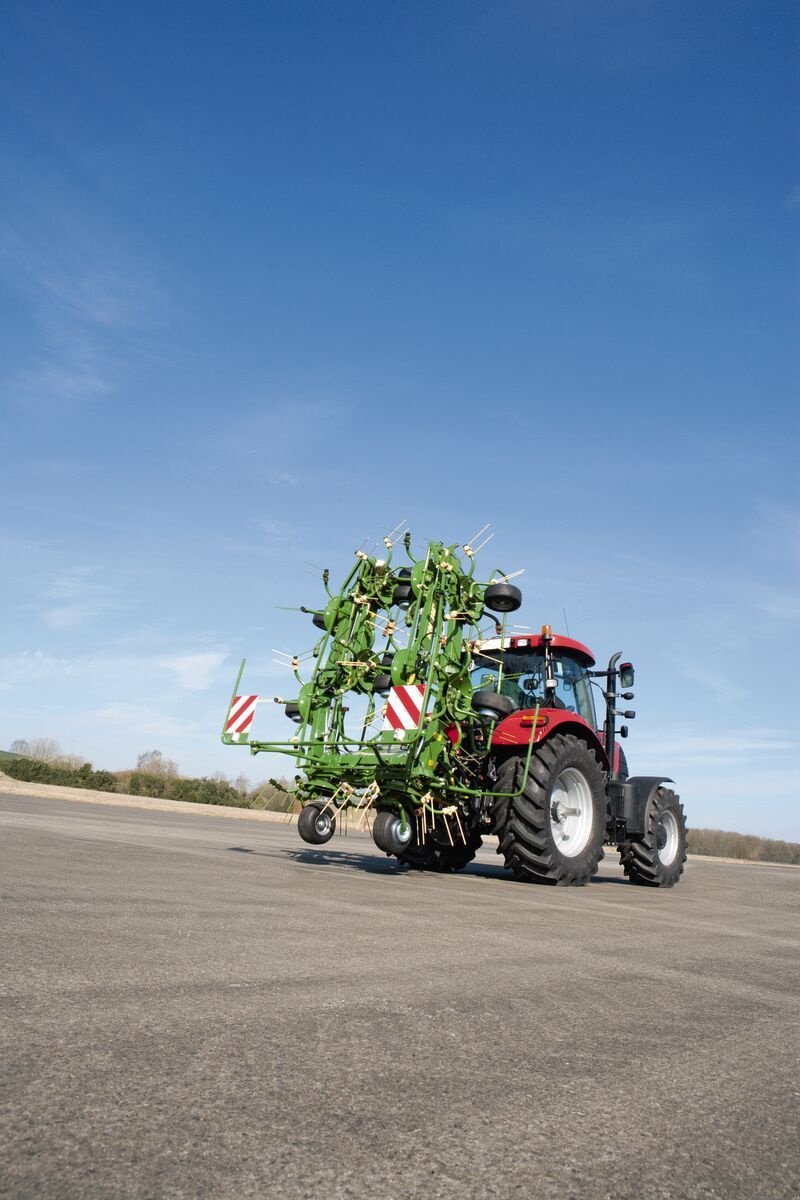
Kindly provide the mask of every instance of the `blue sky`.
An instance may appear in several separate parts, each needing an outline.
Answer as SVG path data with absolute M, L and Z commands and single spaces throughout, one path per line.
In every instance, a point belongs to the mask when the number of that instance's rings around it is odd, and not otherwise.
M 158 746 L 186 772 L 266 777 L 281 767 L 217 742 L 238 659 L 248 654 L 248 691 L 287 692 L 270 647 L 301 651 L 313 642 L 306 619 L 276 606 L 317 602 L 321 588 L 307 562 L 347 571 L 356 545 L 407 518 L 416 537 L 463 541 L 489 520 L 496 534 L 484 570 L 525 568 L 523 622 L 569 627 L 603 659 L 619 648 L 637 664 L 637 713 L 626 748 L 633 770 L 675 777 L 693 823 L 800 839 L 798 680 L 800 669 L 800 498 L 798 484 L 798 15 L 794 3 L 532 0 L 528 3 L 112 3 L 6 3 L 0 26 L 0 392 L 3 434 L 0 743 L 43 734 L 111 769 L 132 765 L 140 751 Z M 260 708 L 261 734 L 281 727 L 278 713 Z

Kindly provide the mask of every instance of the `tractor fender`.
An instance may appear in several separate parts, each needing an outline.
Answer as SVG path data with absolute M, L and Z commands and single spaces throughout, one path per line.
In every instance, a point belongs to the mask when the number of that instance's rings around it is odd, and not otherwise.
M 629 778 L 622 786 L 622 812 L 617 814 L 625 819 L 627 837 L 644 836 L 646 818 L 649 805 L 655 793 L 662 784 L 675 782 L 670 778 L 658 776 L 635 776 Z
M 531 744 L 539 745 L 554 733 L 572 733 L 586 741 L 598 753 L 605 768 L 608 769 L 608 760 L 603 743 L 596 730 L 579 715 L 568 710 L 549 708 L 539 710 L 537 717 L 535 709 L 518 710 L 498 722 L 492 734 L 491 743 L 493 751 L 514 747 L 525 748 Z

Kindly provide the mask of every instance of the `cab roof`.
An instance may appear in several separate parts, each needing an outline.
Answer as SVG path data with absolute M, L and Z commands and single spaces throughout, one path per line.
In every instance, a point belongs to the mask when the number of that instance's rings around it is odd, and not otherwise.
M 475 649 L 482 650 L 516 649 L 520 648 L 529 649 L 536 653 L 544 653 L 544 642 L 540 634 L 533 634 L 517 635 L 511 637 L 482 640 L 473 643 Z M 555 651 L 566 652 L 580 661 L 584 666 L 594 666 L 595 660 L 590 650 L 584 645 L 570 638 L 559 635 L 553 635 L 550 642 L 551 648 Z

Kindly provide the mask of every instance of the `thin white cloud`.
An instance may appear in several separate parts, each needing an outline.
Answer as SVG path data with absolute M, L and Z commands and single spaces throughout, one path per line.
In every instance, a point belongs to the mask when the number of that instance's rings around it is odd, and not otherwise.
M 6 380 L 7 388 L 20 404 L 60 408 L 95 401 L 115 390 L 142 335 L 157 328 L 167 307 L 163 292 L 141 251 L 135 249 L 98 214 L 87 216 L 84 207 L 71 204 L 68 195 L 44 197 L 28 194 L 21 185 L 16 200 L 16 213 L 0 223 L 0 272 L 32 316 L 39 333 L 37 359 L 19 367 Z
M 122 729 L 128 734 L 136 736 L 149 736 L 176 739 L 195 737 L 196 729 L 190 723 L 177 719 L 173 714 L 153 709 L 153 707 L 129 703 L 113 703 L 90 711 L 82 715 L 80 723 L 86 726 L 112 727 Z
M 17 373 L 11 387 L 18 400 L 33 402 L 45 396 L 62 404 L 95 399 L 113 391 L 115 372 L 111 362 L 89 343 L 83 333 L 67 331 L 58 339 L 58 347 L 51 346 L 44 357 L 36 366 L 23 369 Z
M 710 692 L 717 703 L 730 704 L 741 703 L 747 696 L 747 690 L 727 677 L 721 672 L 704 665 L 686 665 L 683 670 L 685 677 L 693 682 L 698 683 Z
M 800 511 L 783 505 L 773 504 L 760 504 L 750 525 L 749 532 L 750 540 L 756 550 L 778 563 L 791 565 L 800 567 Z
M 57 603 L 41 611 L 43 622 L 50 629 L 56 631 L 73 631 L 90 624 L 106 613 L 121 607 L 113 588 L 101 581 L 99 567 L 78 566 L 58 574 L 52 581 L 46 594 Z
M 78 666 L 75 659 L 55 656 L 40 650 L 24 651 L 0 657 L 0 675 L 13 686 L 16 681 L 30 679 L 41 679 L 71 676 L 78 673 Z
M 272 540 L 284 541 L 298 536 L 299 530 L 292 524 L 283 520 L 268 518 L 255 518 L 253 522 L 255 528 Z
M 300 483 L 299 479 L 296 475 L 289 472 L 272 472 L 267 474 L 267 480 L 273 487 L 290 488 L 295 487 Z
M 157 660 L 157 665 L 175 674 L 177 685 L 185 690 L 202 691 L 209 688 L 214 675 L 226 658 L 226 654 L 219 651 L 192 653 Z
M 697 730 L 677 729 L 673 730 L 665 729 L 656 736 L 644 736 L 636 741 L 635 750 L 637 760 L 664 760 L 675 771 L 687 767 L 712 767 L 737 768 L 737 778 L 741 764 L 746 766 L 758 758 L 763 767 L 765 762 L 796 754 L 800 749 L 798 738 L 791 732 L 753 726 L 733 729 L 720 733 L 705 733 Z

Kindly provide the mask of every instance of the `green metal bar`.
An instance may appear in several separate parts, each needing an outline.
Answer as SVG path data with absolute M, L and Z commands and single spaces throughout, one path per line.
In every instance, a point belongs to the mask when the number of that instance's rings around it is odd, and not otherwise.
M 239 684 L 245 667 L 246 660 L 244 657 L 241 661 L 239 670 L 229 704 L 229 706 L 224 718 L 221 734 L 221 741 L 225 744 L 231 745 L 240 744 L 244 745 L 248 743 L 234 743 L 231 738 L 225 731 L 235 697 L 238 693 Z

